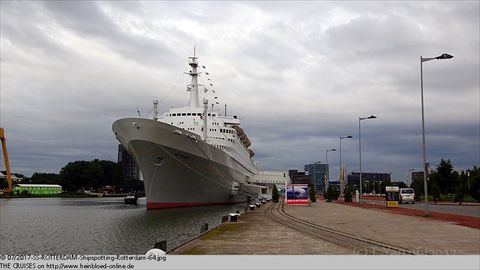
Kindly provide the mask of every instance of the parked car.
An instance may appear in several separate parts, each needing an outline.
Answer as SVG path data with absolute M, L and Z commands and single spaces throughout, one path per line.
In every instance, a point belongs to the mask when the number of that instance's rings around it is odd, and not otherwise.
M 399 192 L 399 202 L 400 204 L 405 203 L 409 203 L 409 202 L 413 204 L 415 203 L 415 193 L 413 189 L 411 188 L 401 188 Z

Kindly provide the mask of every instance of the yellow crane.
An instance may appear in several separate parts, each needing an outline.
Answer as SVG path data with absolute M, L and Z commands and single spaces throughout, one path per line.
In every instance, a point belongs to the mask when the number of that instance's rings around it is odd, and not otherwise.
M 6 170 L 7 174 L 8 188 L 3 190 L 8 194 L 11 194 L 12 192 L 12 181 L 8 156 L 6 144 L 6 139 L 5 135 L 4 130 L 3 128 L 0 128 L 0 138 L 2 146 L 3 153 Z

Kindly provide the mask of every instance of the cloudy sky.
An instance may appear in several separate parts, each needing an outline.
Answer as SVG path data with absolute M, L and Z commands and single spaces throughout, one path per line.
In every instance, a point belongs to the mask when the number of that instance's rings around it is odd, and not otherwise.
M 0 125 L 6 129 L 11 164 L 14 171 L 30 175 L 34 172 L 58 172 L 69 160 L 117 159 L 117 143 L 110 127 L 115 119 L 137 115 L 137 105 L 144 117 L 151 117 L 152 100 L 159 99 L 161 112 L 187 103 L 188 97 L 185 87 L 189 80 L 183 73 L 187 68 L 187 57 L 191 55 L 195 43 L 200 63 L 206 66 L 222 107 L 226 102 L 229 114 L 237 114 L 253 145 L 259 167 L 266 170 L 303 169 L 303 165 L 316 161 L 325 161 L 325 149 L 339 148 L 339 136 L 352 135 L 355 139 L 342 141 L 342 158 L 350 170 L 358 171 L 358 118 L 375 114 L 378 119 L 362 121 L 362 171 L 389 172 L 394 179 L 406 179 L 410 169 L 421 169 L 421 147 L 420 56 L 433 57 L 445 52 L 455 55 L 452 60 L 437 60 L 424 63 L 424 83 L 428 162 L 435 165 L 443 158 L 449 158 L 458 170 L 480 165 L 479 1 L 406 2 L 381 1 L 303 2 L 178 2 L 174 1 L 120 2 L 55 1 L 47 2 L 1 1 L 1 64 Z M 331 175 L 338 175 L 339 152 L 330 152 Z

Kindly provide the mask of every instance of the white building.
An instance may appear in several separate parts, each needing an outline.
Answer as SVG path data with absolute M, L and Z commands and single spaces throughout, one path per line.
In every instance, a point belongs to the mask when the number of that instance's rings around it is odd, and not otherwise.
M 273 186 L 275 185 L 280 192 L 284 190 L 286 184 L 291 183 L 291 181 L 288 172 L 284 171 L 258 171 L 258 174 L 254 175 L 252 178 L 251 182 L 255 184 L 262 185 L 267 187 L 267 194 L 270 195 L 272 194 Z

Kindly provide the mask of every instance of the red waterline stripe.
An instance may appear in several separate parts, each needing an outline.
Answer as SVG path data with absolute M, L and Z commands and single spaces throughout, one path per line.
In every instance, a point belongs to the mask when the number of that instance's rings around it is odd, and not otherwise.
M 151 202 L 147 202 L 146 207 L 148 209 L 159 209 L 166 208 L 187 207 L 199 206 L 216 205 L 235 204 L 247 202 L 245 201 L 241 201 L 243 202 L 217 202 L 203 203 L 199 202 L 179 203 L 169 203 Z

